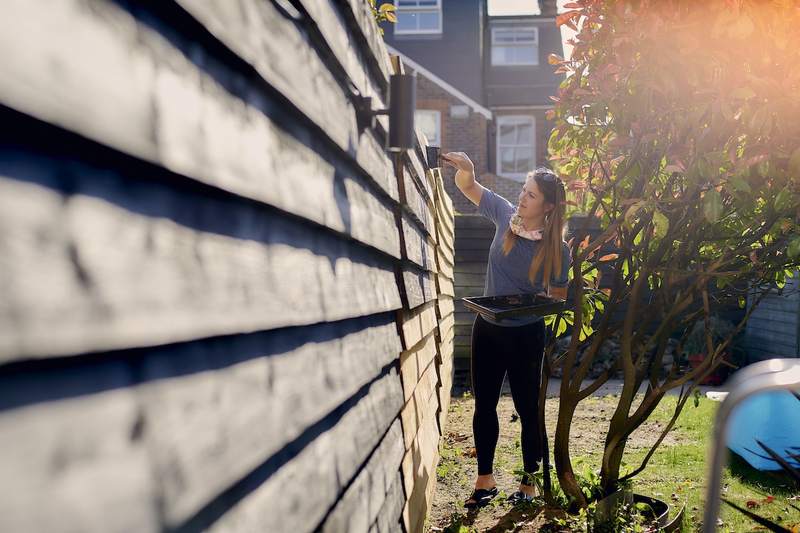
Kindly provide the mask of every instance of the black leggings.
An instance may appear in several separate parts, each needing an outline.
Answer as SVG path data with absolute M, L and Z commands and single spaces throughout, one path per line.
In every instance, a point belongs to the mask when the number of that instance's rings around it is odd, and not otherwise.
M 542 458 L 538 414 L 538 400 L 540 387 L 543 355 L 546 337 L 546 330 L 543 319 L 523 326 L 505 327 L 490 323 L 477 314 L 473 325 L 471 341 L 471 377 L 475 406 L 473 421 L 473 429 L 477 455 L 478 476 L 493 473 L 493 461 L 499 434 L 497 407 L 504 378 L 507 371 L 513 401 L 521 423 L 521 444 L 524 470 L 528 473 L 535 473 Z

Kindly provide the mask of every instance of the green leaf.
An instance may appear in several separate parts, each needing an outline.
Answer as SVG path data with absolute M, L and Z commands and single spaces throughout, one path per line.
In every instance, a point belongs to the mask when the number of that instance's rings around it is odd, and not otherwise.
M 602 300 L 598 298 L 592 299 L 595 306 L 598 311 L 603 312 L 604 310 L 604 304 Z
M 634 245 L 638 246 L 641 242 L 643 237 L 644 231 L 639 230 L 633 240 Z
M 748 193 L 752 192 L 750 185 L 742 176 L 738 175 L 730 176 L 730 182 L 737 191 Z
M 796 148 L 792 154 L 789 160 L 788 169 L 794 178 L 800 177 L 800 148 Z
M 800 256 L 800 237 L 797 237 L 791 241 L 788 246 L 787 253 L 790 259 L 794 260 Z
M 634 216 L 638 212 L 640 208 L 647 204 L 647 200 L 639 200 L 629 206 L 624 216 L 624 224 L 629 227 L 631 226 L 631 221 Z
M 669 222 L 666 216 L 657 209 L 655 209 L 653 215 L 653 220 L 655 232 L 655 235 L 660 238 L 664 237 L 666 234 L 669 226 Z
M 746 306 L 746 298 L 743 296 L 739 296 L 738 299 L 738 307 L 744 309 Z
M 751 117 L 750 122 L 750 128 L 757 134 L 764 134 L 764 131 L 768 124 L 771 118 L 771 111 L 769 107 L 765 105 L 757 109 L 756 110 Z
M 780 212 L 785 210 L 791 207 L 792 203 L 792 193 L 785 187 L 779 191 L 775 198 L 775 202 L 774 203 L 776 211 Z
M 703 178 L 709 179 L 715 177 L 715 173 L 714 169 L 712 165 L 707 158 L 703 156 L 698 159 L 696 164 L 696 168 L 699 175 Z
M 715 189 L 711 189 L 706 192 L 704 198 L 704 217 L 710 222 L 716 222 L 720 217 L 722 210 L 722 202 L 720 193 Z
M 556 337 L 560 337 L 566 330 L 567 329 L 567 325 L 566 321 L 562 319 L 563 320 L 559 321 L 559 325 L 556 333 Z
M 587 338 L 592 334 L 594 330 L 593 329 L 590 325 L 585 322 L 582 325 L 581 330 L 579 334 L 579 341 L 583 341 Z
M 635 161 L 626 169 L 623 180 L 630 178 L 635 178 L 640 175 L 641 171 L 641 165 L 639 161 Z

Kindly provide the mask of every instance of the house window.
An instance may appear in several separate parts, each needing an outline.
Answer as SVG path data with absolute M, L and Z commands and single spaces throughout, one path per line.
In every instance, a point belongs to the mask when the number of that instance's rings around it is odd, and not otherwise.
M 395 0 L 397 21 L 394 25 L 394 34 L 437 34 L 442 32 L 442 11 L 441 0 Z
M 441 146 L 441 115 L 440 111 L 434 110 L 415 110 L 415 125 L 424 133 L 428 140 L 429 145 L 436 146 Z
M 536 141 L 535 136 L 535 120 L 533 116 L 527 115 L 516 116 L 506 115 L 497 117 L 497 152 L 496 156 L 497 166 L 497 174 L 503 176 L 512 178 L 523 182 L 528 172 L 534 169 L 536 165 L 535 156 Z
M 508 26 L 492 28 L 491 59 L 492 65 L 539 65 L 538 27 L 533 26 Z

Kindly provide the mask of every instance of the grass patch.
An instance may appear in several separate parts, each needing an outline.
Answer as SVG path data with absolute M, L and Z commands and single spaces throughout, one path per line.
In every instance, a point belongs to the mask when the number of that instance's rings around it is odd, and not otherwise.
M 683 434 L 681 440 L 682 444 L 659 448 L 650 460 L 645 470 L 635 477 L 634 486 L 636 491 L 655 496 L 679 507 L 682 501 L 686 506 L 684 526 L 682 531 L 699 531 L 704 508 L 709 452 L 712 439 L 714 418 L 720 403 L 701 397 L 696 408 L 690 399 L 685 405 L 673 429 Z M 756 470 L 734 454 L 728 454 L 730 461 L 722 473 L 723 496 L 746 508 L 748 501 L 757 506 L 756 512 L 771 519 L 778 519 L 787 528 L 800 523 L 800 512 L 796 500 L 789 499 L 797 494 L 785 477 Z M 721 526 L 717 530 L 737 532 L 754 530 L 756 523 L 723 503 L 720 509 Z M 663 399 L 650 418 L 666 422 L 671 418 L 677 399 L 672 395 Z M 647 450 L 638 451 L 625 455 L 628 469 L 623 468 L 623 473 L 639 466 Z
M 537 531 L 555 525 L 550 519 L 557 510 L 542 510 L 539 503 L 529 509 L 512 509 L 499 498 L 487 508 L 472 516 L 461 507 L 461 501 L 471 490 L 476 470 L 475 457 L 469 453 L 472 445 L 471 428 L 473 402 L 469 398 L 453 401 L 448 424 L 450 440 L 440 448 L 441 459 L 437 473 L 439 483 L 434 501 L 434 516 L 429 531 L 439 532 L 494 531 Z M 657 450 L 644 470 L 633 479 L 634 492 L 656 497 L 669 503 L 675 514 L 685 504 L 684 532 L 699 531 L 704 507 L 708 457 L 714 419 L 719 403 L 700 396 L 697 407 L 689 399 L 668 438 Z M 750 501 L 756 512 L 773 519 L 781 517 L 780 521 L 788 530 L 800 522 L 800 501 L 785 477 L 756 470 L 734 455 L 723 473 L 723 495 L 745 508 Z M 580 475 L 599 468 L 608 420 L 618 401 L 615 396 L 589 398 L 579 405 L 572 436 L 582 453 L 573 451 L 572 460 L 575 471 Z M 522 467 L 518 420 L 513 422 L 514 430 L 508 431 L 513 406 L 510 398 L 502 397 L 499 406 L 500 422 L 506 430 L 496 449 L 495 470 L 501 489 L 515 490 L 516 481 L 511 473 Z M 637 469 L 648 450 L 659 434 L 657 423 L 662 427 L 671 419 L 677 397 L 665 396 L 648 419 L 649 428 L 631 436 L 637 438 L 639 448 L 627 447 L 621 474 Z M 719 512 L 723 524 L 717 528 L 721 532 L 758 531 L 757 524 L 723 503 Z M 554 424 L 556 403 L 549 404 L 548 424 Z M 552 428 L 547 431 L 552 444 Z

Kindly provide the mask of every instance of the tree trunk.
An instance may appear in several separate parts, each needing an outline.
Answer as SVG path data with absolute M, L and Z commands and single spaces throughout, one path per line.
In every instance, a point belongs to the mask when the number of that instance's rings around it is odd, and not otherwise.
M 569 436 L 570 428 L 576 406 L 576 402 L 570 402 L 562 396 L 560 400 L 558 418 L 554 438 L 554 460 L 558 479 L 562 490 L 580 508 L 585 508 L 587 503 L 574 474 L 569 451 Z
M 614 413 L 611 419 L 606 437 L 600 475 L 602 492 L 607 495 L 616 490 L 618 483 L 620 466 L 627 438 L 626 429 L 628 417 L 633 398 L 630 390 L 632 383 L 626 382 Z
M 620 469 L 621 461 L 623 456 L 627 438 L 623 438 L 615 444 L 611 450 L 606 448 L 601 468 L 601 486 L 603 494 L 607 495 L 615 491 L 618 487 Z

